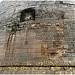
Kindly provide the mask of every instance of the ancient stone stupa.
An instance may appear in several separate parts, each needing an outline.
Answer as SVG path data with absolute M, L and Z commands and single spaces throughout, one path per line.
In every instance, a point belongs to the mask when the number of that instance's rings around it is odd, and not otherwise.
M 66 3 L 63 1 L 27 1 L 18 1 L 14 0 L 16 1 L 4 1 L 0 3 L 0 65 L 3 66 L 7 66 L 12 65 L 10 66 L 17 65 L 26 65 L 31 66 L 29 65 L 42 66 L 40 65 L 47 66 L 54 65 L 61 66 L 66 64 L 66 65 L 75 65 L 75 59 L 74 55 L 75 47 L 75 23 L 74 18 L 75 20 L 74 10 L 75 5 L 71 3 Z M 51 62 L 50 64 L 47 62 Z M 67 64 L 65 63 L 67 62 Z

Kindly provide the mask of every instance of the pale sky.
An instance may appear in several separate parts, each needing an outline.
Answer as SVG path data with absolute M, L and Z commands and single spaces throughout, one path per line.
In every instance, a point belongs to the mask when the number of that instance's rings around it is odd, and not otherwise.
M 3 0 L 0 0 L 1 3 Z

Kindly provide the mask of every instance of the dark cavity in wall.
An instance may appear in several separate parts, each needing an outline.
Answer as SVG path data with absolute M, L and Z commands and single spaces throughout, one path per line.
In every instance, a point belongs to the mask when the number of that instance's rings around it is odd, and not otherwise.
M 60 4 L 63 4 L 63 1 L 60 1 Z
M 35 20 L 35 9 L 31 8 L 28 8 L 21 11 L 20 19 L 20 22 L 23 22 L 27 20 Z

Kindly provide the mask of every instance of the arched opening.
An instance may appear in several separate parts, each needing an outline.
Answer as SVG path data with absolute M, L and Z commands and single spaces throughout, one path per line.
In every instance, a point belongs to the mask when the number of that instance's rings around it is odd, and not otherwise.
M 23 22 L 27 20 L 35 20 L 35 9 L 31 8 L 28 8 L 21 11 L 20 19 L 20 22 Z

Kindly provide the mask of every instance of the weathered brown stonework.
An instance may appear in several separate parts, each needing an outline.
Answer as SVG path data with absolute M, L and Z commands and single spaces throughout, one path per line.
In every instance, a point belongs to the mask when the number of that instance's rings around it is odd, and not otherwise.
M 23 1 L 21 5 L 21 3 L 17 1 L 15 4 L 12 1 L 13 5 L 10 2 L 10 6 L 14 6 L 12 8 L 16 7 L 15 8 L 11 17 L 8 16 L 11 15 L 10 13 L 7 14 L 10 14 L 5 16 L 5 21 L 3 15 L 1 20 L 1 26 L 2 24 L 5 28 L 4 35 L 2 31 L 2 36 L 4 36 L 4 40 L 3 44 L 1 43 L 2 47 L 1 45 L 2 48 L 0 48 L 2 51 L 4 50 L 0 63 L 1 66 L 10 66 L 16 65 L 14 66 L 20 65 L 24 65 L 31 66 L 29 65 L 40 66 L 65 66 L 63 65 L 71 66 L 69 65 L 73 66 L 75 65 L 75 61 L 72 59 L 75 59 L 74 54 L 75 41 L 74 36 L 75 38 L 74 31 L 75 33 L 75 28 L 74 23 L 75 25 L 74 18 L 74 12 L 73 7 L 69 6 L 70 4 L 64 6 L 64 3 L 53 2 L 47 1 L 43 1 L 25 2 L 27 3 L 26 5 Z M 49 64 L 48 62 L 53 62 Z M 2 3 L 6 3 L 5 1 Z M 7 16 L 9 17 L 7 19 Z M 9 5 L 8 2 L 7 4 Z M 30 6 L 25 6 L 28 5 Z M 73 52 L 68 52 L 71 51 Z M 22 6 L 24 7 L 21 7 Z

